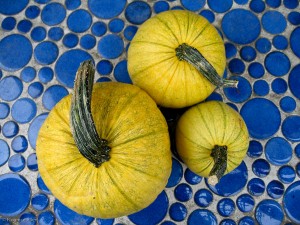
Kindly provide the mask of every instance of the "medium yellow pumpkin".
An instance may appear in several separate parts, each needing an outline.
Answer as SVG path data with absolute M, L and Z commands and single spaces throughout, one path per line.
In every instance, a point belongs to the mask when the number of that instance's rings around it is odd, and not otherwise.
M 182 10 L 171 10 L 158 14 L 151 18 L 141 25 L 130 44 L 128 51 L 128 71 L 133 83 L 144 90 L 161 106 L 173 108 L 179 108 L 193 105 L 204 100 L 213 92 L 216 87 L 225 86 L 236 86 L 236 81 L 226 80 L 222 78 L 226 63 L 225 50 L 223 41 L 215 27 L 211 24 L 203 17 L 190 11 Z
M 104 218 L 113 218 L 130 214 L 140 210 L 151 204 L 164 188 L 168 180 L 171 170 L 171 156 L 168 129 L 164 118 L 154 101 L 141 89 L 133 85 L 114 82 L 98 83 L 93 86 L 94 73 L 93 64 L 89 61 L 82 64 L 76 76 L 73 95 L 69 95 L 62 99 L 51 111 L 39 132 L 36 149 L 39 171 L 45 183 L 55 197 L 68 207 L 78 213 L 90 216 Z
M 247 152 L 249 144 L 249 134 L 245 122 L 239 113 L 223 102 L 215 101 L 208 101 L 191 107 L 181 116 L 177 124 L 175 140 L 176 140 L 176 148 L 180 157 L 188 167 L 197 174 L 204 177 L 208 177 L 208 182 L 215 185 L 222 176 L 236 168 L 243 160 Z

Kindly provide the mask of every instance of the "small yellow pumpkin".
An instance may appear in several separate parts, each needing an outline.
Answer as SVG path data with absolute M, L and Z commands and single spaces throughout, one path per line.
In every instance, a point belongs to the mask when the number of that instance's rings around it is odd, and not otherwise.
M 94 70 L 92 62 L 88 61 L 83 63 L 77 72 L 73 95 L 69 95 L 62 99 L 51 111 L 39 132 L 36 149 L 39 171 L 45 183 L 55 197 L 68 207 L 78 213 L 90 216 L 104 218 L 113 218 L 130 214 L 138 211 L 150 205 L 164 188 L 170 175 L 172 162 L 170 148 L 170 144 L 167 124 L 156 104 L 144 91 L 133 85 L 114 82 L 98 83 L 93 86 Z
M 144 90 L 161 106 L 172 108 L 179 108 L 193 105 L 204 100 L 213 92 L 216 87 L 225 86 L 237 86 L 236 81 L 230 80 L 226 80 L 222 78 L 226 63 L 225 49 L 223 41 L 215 27 L 211 24 L 203 17 L 190 11 L 182 10 L 171 10 L 158 14 L 151 18 L 141 25 L 130 44 L 128 51 L 128 71 L 133 83 Z
M 176 148 L 179 156 L 190 169 L 197 174 L 204 177 L 208 177 L 208 183 L 215 185 L 222 176 L 236 168 L 243 160 L 247 152 L 249 144 L 249 134 L 245 122 L 239 113 L 223 102 L 215 101 L 207 101 L 193 106 L 183 113 L 178 122 L 176 128 L 175 141 L 176 139 Z

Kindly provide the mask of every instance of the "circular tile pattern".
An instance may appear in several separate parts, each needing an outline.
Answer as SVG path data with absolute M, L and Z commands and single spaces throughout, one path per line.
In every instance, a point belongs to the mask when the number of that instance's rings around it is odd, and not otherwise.
M 262 200 L 258 205 L 255 211 L 255 217 L 259 224 L 271 224 L 278 225 L 282 224 L 282 222 L 284 218 L 284 214 L 280 204 L 274 200 Z
M 263 98 L 253 98 L 245 103 L 241 109 L 241 114 L 247 125 L 250 135 L 254 138 L 261 139 L 265 139 L 270 137 L 277 132 L 280 126 L 281 120 L 281 116 L 279 111 L 275 104 L 271 101 L 267 99 Z
M 283 138 L 281 137 L 275 137 L 273 138 L 272 138 L 266 143 L 265 148 L 265 154 L 267 159 L 271 164 L 279 166 L 287 163 L 291 160 L 292 156 L 292 148 L 289 142 Z
M 231 41 L 238 44 L 248 44 L 254 41 L 259 35 L 261 30 L 260 27 L 260 22 L 256 15 L 254 14 L 250 11 L 243 9 L 234 9 L 227 13 L 226 13 L 222 20 L 222 29 L 225 34 L 226 37 Z
M 26 179 L 22 176 L 14 173 L 8 173 L 4 174 L 0 174 L 0 198 L 4 204 L 0 204 L 0 215 L 4 216 L 5 217 L 9 217 L 16 216 L 23 212 L 27 207 L 30 201 L 31 193 L 31 189 L 29 184 Z
M 300 181 L 296 181 L 288 187 L 284 195 L 283 200 L 283 206 L 285 211 L 287 215 L 292 221 L 296 223 L 300 223 L 300 216 L 298 212 L 300 211 L 300 209 L 299 204 L 297 204 L 300 200 Z
M 31 204 L 32 205 L 34 209 L 41 211 L 45 209 L 46 209 L 49 204 L 49 197 L 48 199 L 47 195 L 43 194 L 35 194 L 33 197 L 32 195 Z
M 189 10 L 203 16 L 216 27 L 225 43 L 227 66 L 223 76 L 240 80 L 238 89 L 224 89 L 224 95 L 214 91 L 206 100 L 224 101 L 242 115 L 250 129 L 251 140 L 247 155 L 252 158 L 245 159 L 245 167 L 223 177 L 220 186 L 209 186 L 206 180 L 186 168 L 177 159 L 173 158 L 173 168 L 164 194 L 167 199 L 167 204 L 163 199 L 137 216 L 134 224 L 154 223 L 165 224 L 176 224 L 180 222 L 187 224 L 238 224 L 275 224 L 280 222 L 277 216 L 282 214 L 282 210 L 274 216 L 271 212 L 277 209 L 273 199 L 279 202 L 287 196 L 286 188 L 298 179 L 300 172 L 300 163 L 294 164 L 292 157 L 300 157 L 299 143 L 300 135 L 298 128 L 300 123 L 297 113 L 299 96 L 299 66 L 293 57 L 300 58 L 299 35 L 300 15 L 297 9 L 299 2 L 295 0 L 236 0 L 216 1 L 192 0 L 126 1 L 88 0 L 86 3 L 80 0 L 67 0 L 60 3 L 47 0 L 15 1 L 0 0 L 1 27 L 3 34 L 0 40 L 0 136 L 0 166 L 15 173 L 38 173 L 36 153 L 30 151 L 34 148 L 39 129 L 47 115 L 38 113 L 51 110 L 56 103 L 71 90 L 79 63 L 87 59 L 94 59 L 96 66 L 96 82 L 114 81 L 131 83 L 127 68 L 126 52 L 132 39 L 142 23 L 152 16 L 168 10 Z M 74 218 L 82 218 L 71 211 L 65 210 L 64 220 L 58 219 L 60 215 L 54 212 L 52 206 L 36 200 L 38 195 L 52 195 L 38 174 L 36 181 L 40 191 L 30 197 L 31 206 L 14 216 L 20 219 L 20 224 L 71 224 Z M 83 217 L 83 224 L 126 224 L 129 218 L 115 219 L 96 219 Z M 278 137 L 284 139 L 289 147 L 283 144 L 282 159 L 276 147 L 268 146 Z M 284 205 L 284 209 L 291 223 L 298 223 L 297 211 Z M 248 214 L 238 220 L 236 216 L 237 211 Z M 233 204 L 226 201 L 233 195 L 237 195 Z M 251 168 L 255 179 L 248 178 L 248 172 Z M 268 202 L 261 202 L 265 198 L 264 194 L 269 197 Z M 156 207 L 163 204 L 163 213 Z M 8 224 L 8 220 L 1 219 L 0 223 Z M 156 218 L 148 218 L 160 213 Z M 70 213 L 75 217 L 66 215 Z M 205 210 L 200 208 L 210 207 Z
M 11 71 L 15 71 L 20 69 L 26 65 L 29 61 L 32 55 L 32 45 L 29 40 L 25 36 L 18 34 L 11 34 L 1 39 L 0 44 L 0 68 L 6 70 Z

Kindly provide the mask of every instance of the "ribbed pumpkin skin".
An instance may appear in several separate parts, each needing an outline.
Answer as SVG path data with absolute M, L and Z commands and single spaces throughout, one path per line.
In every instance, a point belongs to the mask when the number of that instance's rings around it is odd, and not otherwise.
M 189 106 L 200 102 L 210 95 L 215 88 L 210 82 L 191 65 L 184 61 L 181 61 L 177 58 L 175 50 L 179 45 L 185 43 L 197 49 L 215 69 L 221 77 L 225 68 L 226 61 L 225 50 L 223 41 L 214 26 L 209 23 L 205 18 L 192 12 L 181 10 L 171 10 L 159 14 L 151 18 L 141 25 L 130 44 L 128 51 L 128 71 L 133 83 L 143 89 L 160 105 L 165 107 L 178 108 Z
M 226 104 L 218 101 L 208 101 L 194 106 L 187 110 L 179 120 L 176 129 L 176 144 L 177 152 L 188 167 L 194 172 L 204 177 L 208 177 L 214 165 L 214 160 L 210 155 L 215 145 L 223 146 L 227 146 L 228 155 L 227 156 L 227 166 L 226 173 L 230 172 L 240 164 L 244 158 L 247 152 L 249 144 L 249 134 L 245 123 L 240 114 Z
M 164 188 L 170 175 L 172 162 L 167 124 L 154 101 L 141 89 L 132 85 L 114 82 L 98 83 L 94 85 L 91 109 L 97 131 L 100 137 L 106 139 L 111 149 L 109 161 L 105 162 L 97 168 L 81 155 L 74 142 L 70 128 L 70 113 L 71 99 L 70 95 L 61 100 L 53 109 L 40 129 L 36 149 L 39 171 L 46 185 L 61 202 L 78 213 L 100 218 L 113 218 L 133 213 L 142 209 L 151 204 Z

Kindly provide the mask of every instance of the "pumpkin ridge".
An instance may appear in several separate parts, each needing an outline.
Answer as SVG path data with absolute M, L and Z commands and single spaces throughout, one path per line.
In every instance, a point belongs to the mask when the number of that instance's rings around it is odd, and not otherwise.
M 201 119 L 207 130 L 207 131 L 209 134 L 213 143 L 213 144 L 211 143 L 209 144 L 212 144 L 213 147 L 216 142 L 216 140 L 215 140 L 213 135 L 212 134 L 210 129 L 205 119 L 204 118 L 203 113 L 202 115 L 202 111 L 199 106 L 201 105 L 197 105 L 196 110 L 197 108 L 198 113 L 201 118 Z
M 194 42 L 198 39 L 207 28 L 210 27 L 210 24 L 207 20 L 207 22 L 203 28 L 199 33 L 194 39 L 194 41 L 193 39 L 190 43 L 191 46 L 193 46 Z
M 170 60 L 177 57 L 175 56 L 177 55 L 173 54 L 175 55 L 168 58 L 162 60 L 158 62 L 156 62 L 152 64 L 147 67 L 146 67 L 139 71 L 134 72 L 136 73 L 131 73 L 131 76 L 134 77 L 135 81 L 139 79 L 145 78 L 143 77 L 147 75 L 146 72 L 147 70 L 153 68 L 151 67 L 156 66 L 162 63 L 164 63 L 168 60 Z M 136 76 L 139 75 L 141 76 Z
M 112 170 L 107 170 L 107 168 L 105 168 L 107 174 L 114 185 L 124 198 L 137 209 L 138 208 L 140 208 L 140 206 L 135 203 L 132 199 L 128 197 L 126 193 L 123 190 L 122 192 L 122 188 L 120 188 L 118 184 L 115 180 L 113 175 L 112 175 L 109 173 L 115 170 L 110 169 Z
M 181 134 L 185 139 L 198 146 L 209 151 L 210 153 L 211 149 L 211 148 L 206 147 L 197 143 L 193 140 L 187 137 L 184 132 L 180 129 L 179 128 L 177 132 L 180 132 Z M 206 141 L 209 143 L 207 140 Z M 204 137 L 203 139 L 205 139 Z
M 176 15 L 175 15 L 174 11 L 171 11 L 172 16 L 173 14 L 174 21 L 176 21 L 180 35 L 179 36 L 182 42 L 185 42 L 185 38 L 183 36 L 181 26 Z
M 155 18 L 160 22 L 167 28 L 177 41 L 178 45 L 180 44 L 180 41 L 179 41 L 177 36 L 175 35 L 173 31 L 168 25 L 165 21 L 164 21 L 158 16 L 156 17 L 152 17 Z
M 214 160 L 210 160 L 209 164 L 205 167 L 203 168 L 199 171 L 196 172 L 198 173 L 202 173 L 207 170 L 208 170 L 208 168 L 212 167 L 213 161 Z
M 168 48 L 169 48 L 173 51 L 171 52 L 160 52 L 163 53 L 173 53 L 174 49 L 173 47 L 160 43 L 156 43 L 151 41 L 143 41 L 137 40 L 139 41 L 135 41 L 132 43 L 137 44 L 142 43 L 140 44 L 146 43 L 156 45 L 162 46 Z

